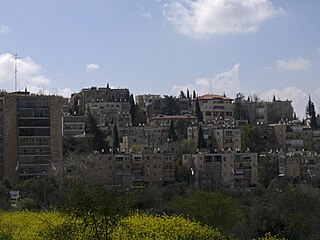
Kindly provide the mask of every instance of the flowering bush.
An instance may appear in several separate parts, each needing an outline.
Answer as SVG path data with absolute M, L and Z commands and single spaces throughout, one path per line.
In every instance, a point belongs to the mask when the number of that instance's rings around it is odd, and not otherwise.
M 226 237 L 222 236 L 218 230 L 207 226 L 202 226 L 197 222 L 185 219 L 181 216 L 169 216 L 165 215 L 157 216 L 152 216 L 145 214 L 134 214 L 121 220 L 113 231 L 111 235 L 112 239 L 214 239 L 227 239 Z

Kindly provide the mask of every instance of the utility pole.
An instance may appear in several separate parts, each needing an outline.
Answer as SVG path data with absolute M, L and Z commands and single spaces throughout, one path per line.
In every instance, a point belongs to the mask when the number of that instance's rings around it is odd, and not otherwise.
M 14 73 L 15 87 L 15 91 L 17 91 L 17 72 L 18 74 L 17 65 L 17 61 L 18 57 L 16 53 L 14 56 Z

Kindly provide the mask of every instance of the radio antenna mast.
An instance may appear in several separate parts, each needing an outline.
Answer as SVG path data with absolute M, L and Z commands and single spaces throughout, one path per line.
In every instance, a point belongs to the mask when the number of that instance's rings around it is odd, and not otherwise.
M 18 74 L 17 65 L 17 61 L 18 57 L 16 53 L 14 56 L 14 72 L 15 86 L 15 91 L 17 91 L 17 72 Z

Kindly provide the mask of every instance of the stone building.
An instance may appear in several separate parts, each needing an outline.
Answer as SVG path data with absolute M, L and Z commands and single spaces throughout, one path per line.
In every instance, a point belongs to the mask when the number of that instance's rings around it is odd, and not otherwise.
M 236 150 L 241 151 L 241 131 L 240 127 L 238 127 L 227 125 L 220 126 L 214 125 L 203 125 L 202 128 L 205 140 L 207 145 L 207 149 L 215 152 L 219 151 L 232 150 Z M 198 135 L 199 126 L 192 126 L 187 128 L 187 137 L 190 141 L 192 139 L 196 142 L 198 142 L 198 138 L 199 134 Z
M 65 116 L 63 116 L 63 136 L 66 137 L 77 137 L 84 136 L 85 134 L 85 120 L 86 122 L 85 116 L 67 115 Z
M 93 155 L 92 158 L 91 167 L 87 169 L 87 176 L 94 181 L 110 185 L 128 188 L 142 188 L 150 184 L 163 185 L 174 182 L 174 176 L 173 158 L 172 154 L 163 152 L 153 153 L 144 154 L 138 153 L 102 154 Z
M 233 187 L 236 186 L 247 186 L 258 183 L 258 158 L 257 153 L 246 152 L 226 151 L 227 152 L 213 153 L 203 152 L 199 152 L 196 154 L 189 154 L 183 155 L 183 164 L 190 169 L 192 168 L 195 173 L 196 183 L 200 185 L 203 183 L 209 184 L 214 187 L 219 186 Z
M 241 102 L 241 104 L 245 110 L 249 123 L 256 125 L 262 124 L 266 125 L 275 123 L 279 123 L 282 120 L 292 120 L 294 116 L 294 113 L 292 105 L 292 101 L 286 100 L 287 101 L 275 100 L 271 101 L 245 101 Z
M 51 170 L 55 168 L 55 164 L 61 160 L 62 152 L 62 112 L 61 105 L 62 97 L 43 95 L 35 95 L 28 92 L 16 92 L 12 93 L 5 93 L 0 96 L 0 116 L 1 137 L 0 148 L 2 153 L 0 163 L 0 178 L 6 178 L 13 182 L 22 181 L 31 178 L 39 177 L 48 175 Z
M 229 121 L 233 121 L 233 110 L 234 108 L 233 103 L 233 99 L 223 96 L 211 94 L 207 94 L 198 97 L 198 100 L 203 117 L 204 123 L 215 123 L 220 120 Z M 194 99 L 190 102 L 192 103 L 193 110 L 195 110 L 195 107 L 196 99 Z
M 108 87 L 103 87 L 99 88 L 95 87 L 87 88 L 82 89 L 79 93 L 75 94 L 72 95 L 71 101 L 71 105 L 72 105 L 71 109 L 75 111 L 77 115 L 84 115 L 86 111 L 86 108 L 88 103 L 111 102 L 129 102 L 129 97 L 130 93 L 128 89 L 113 89 L 109 87 L 109 85 L 106 86 Z
M 319 146 L 320 138 L 318 130 L 313 130 L 309 127 L 303 125 L 297 121 L 290 121 L 286 122 L 281 122 L 277 124 L 270 124 L 270 126 L 273 130 L 278 145 L 280 149 L 287 151 L 292 151 L 305 150 L 312 151 L 319 150 Z
M 319 179 L 320 175 L 320 156 L 316 152 L 308 151 L 295 151 L 297 150 L 289 151 L 285 151 L 279 150 L 281 151 L 271 151 L 262 156 L 273 159 L 277 162 L 279 174 L 289 178 L 293 180 L 300 181 L 306 181 L 315 180 Z

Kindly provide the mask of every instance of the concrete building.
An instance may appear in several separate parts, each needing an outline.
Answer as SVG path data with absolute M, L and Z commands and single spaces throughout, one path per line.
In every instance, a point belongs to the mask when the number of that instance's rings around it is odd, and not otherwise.
M 109 102 L 129 102 L 129 99 L 130 93 L 128 89 L 113 89 L 109 87 L 109 85 L 106 86 L 108 87 L 104 87 L 100 88 L 94 87 L 82 89 L 80 93 L 75 94 L 72 96 L 71 103 L 76 106 L 76 111 L 78 115 L 84 115 L 86 110 L 86 108 L 88 103 Z
M 215 123 L 220 120 L 229 121 L 233 121 L 233 99 L 223 96 L 211 94 L 207 94 L 198 97 L 198 100 L 203 117 L 204 123 Z M 195 111 L 195 107 L 196 99 L 194 99 L 191 101 L 194 112 Z
M 207 149 L 212 151 L 217 152 L 228 150 L 236 150 L 241 151 L 241 131 L 240 127 L 235 127 L 228 125 L 219 126 L 215 125 L 203 125 L 202 128 L 205 140 L 207 144 Z M 197 144 L 199 133 L 198 135 L 199 126 L 192 126 L 187 128 L 187 136 L 189 140 L 193 139 Z
M 64 115 L 66 116 L 63 116 L 63 136 L 66 137 L 81 137 L 85 135 L 85 123 L 86 119 L 85 116 L 68 115 Z
M 136 104 L 141 108 L 148 118 L 152 117 L 159 114 L 160 112 L 160 107 L 162 99 L 160 95 L 156 94 L 145 94 L 143 95 L 137 95 L 135 98 Z
M 297 181 L 305 181 L 316 180 L 320 178 L 320 156 L 316 152 L 308 151 L 283 151 L 271 151 L 263 155 L 276 161 L 278 165 L 279 174 Z
M 169 128 L 169 125 L 157 126 L 145 126 L 143 125 L 134 127 L 129 125 L 125 127 L 119 128 L 119 135 L 122 140 L 121 145 L 121 150 L 125 152 L 130 152 L 132 146 L 136 146 L 141 147 L 141 150 L 149 152 L 160 151 L 169 151 L 169 145 L 167 141 Z
M 258 158 L 257 153 L 243 152 L 227 151 L 225 152 L 217 153 L 199 152 L 196 154 L 189 154 L 183 155 L 183 165 L 190 169 L 192 168 L 195 171 L 196 183 L 200 185 L 204 182 L 213 186 L 224 186 L 228 187 L 241 186 L 247 186 L 258 183 Z
M 276 100 L 272 101 L 243 101 L 241 104 L 244 108 L 250 124 L 262 124 L 266 125 L 275 123 L 279 123 L 282 120 L 293 120 L 294 113 L 292 105 L 292 101 L 286 100 L 287 101 Z
M 62 152 L 62 112 L 61 105 L 62 97 L 54 96 L 29 94 L 28 92 L 16 92 L 12 93 L 3 93 L 0 98 L 1 133 L 2 141 L 0 147 L 1 151 L 0 178 L 6 178 L 13 182 L 22 181 L 31 178 L 39 177 L 48 175 L 50 171 L 54 168 L 54 164 L 61 160 Z
M 140 154 L 121 154 L 98 154 L 92 156 L 93 160 L 90 164 L 91 168 L 87 168 L 87 175 L 88 179 L 108 185 L 113 185 L 126 188 L 143 188 L 150 184 L 164 185 L 169 183 L 173 183 L 175 175 L 174 176 L 173 158 L 172 154 L 162 152 L 157 153 Z
M 130 107 L 130 103 L 126 101 L 121 101 L 117 102 L 91 102 L 86 104 L 86 109 L 89 109 L 94 118 L 96 119 L 99 126 L 104 126 L 105 124 L 116 123 L 117 123 L 117 126 L 125 126 L 132 123 L 131 122 Z
M 309 127 L 303 125 L 297 121 L 290 121 L 286 122 L 281 122 L 278 124 L 270 124 L 269 126 L 273 129 L 276 140 L 278 145 L 280 149 L 287 151 L 294 151 L 303 150 L 314 151 L 319 149 L 320 136 L 318 130 L 313 130 Z
M 170 126 L 172 120 L 174 122 L 179 122 L 179 124 L 183 124 L 186 126 L 197 125 L 198 121 L 196 117 L 192 116 L 187 114 L 188 115 L 171 115 L 173 116 L 160 115 L 150 118 L 149 122 L 150 126 Z

